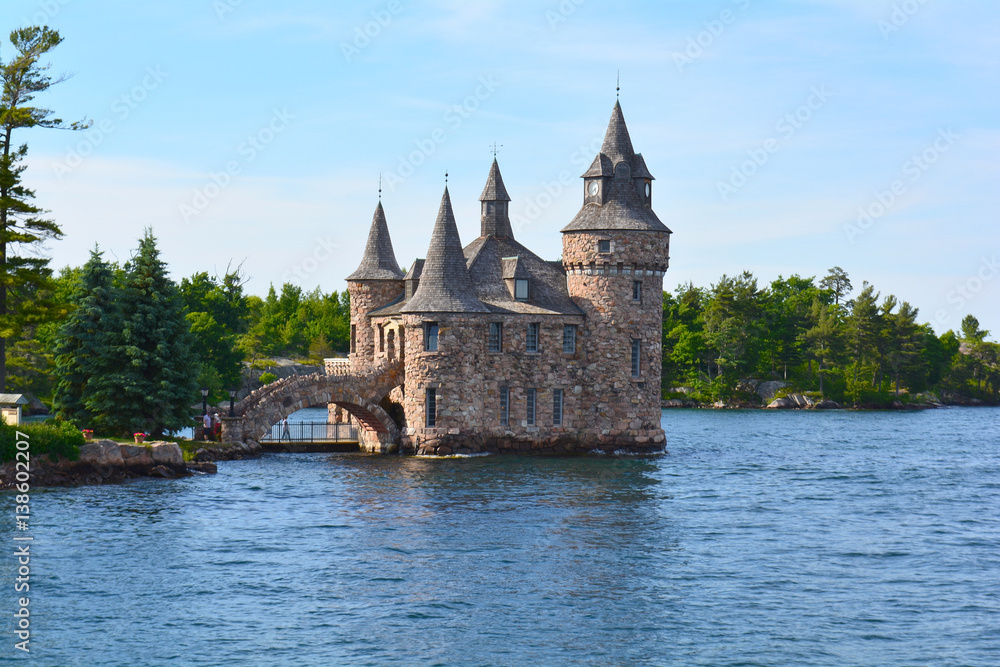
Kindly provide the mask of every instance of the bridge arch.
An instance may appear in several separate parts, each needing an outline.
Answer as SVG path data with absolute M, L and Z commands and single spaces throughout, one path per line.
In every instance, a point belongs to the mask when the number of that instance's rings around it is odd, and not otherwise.
M 354 373 L 345 368 L 338 372 L 291 377 L 275 381 L 251 393 L 236 406 L 237 421 L 231 439 L 260 441 L 270 430 L 272 425 L 304 408 L 333 403 L 344 409 L 359 422 L 359 443 L 363 451 L 374 453 L 392 453 L 400 443 L 400 428 L 382 407 L 378 406 L 379 401 L 393 389 L 402 384 L 402 364 L 388 363 L 365 372 Z

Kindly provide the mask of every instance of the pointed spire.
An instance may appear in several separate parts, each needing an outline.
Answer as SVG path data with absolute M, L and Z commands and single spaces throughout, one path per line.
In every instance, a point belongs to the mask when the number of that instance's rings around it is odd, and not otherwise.
M 509 202 L 511 199 L 506 190 L 502 177 L 497 160 L 494 158 L 489 174 L 487 183 L 482 194 L 479 198 L 481 202 L 494 201 L 492 202 L 502 201 Z
M 631 162 L 635 154 L 623 113 L 620 102 L 616 102 L 602 148 L 601 152 L 608 156 L 614 165 L 621 161 Z
M 388 229 L 385 213 L 380 199 L 379 200 L 370 230 L 363 259 L 358 269 L 346 279 L 350 281 L 375 280 L 402 280 L 404 276 L 397 263 Z
M 421 313 L 490 312 L 476 295 L 468 270 L 451 203 L 450 194 L 446 186 L 417 290 L 401 311 L 405 313 Z
M 486 185 L 480 199 L 482 203 L 481 228 L 481 237 L 514 238 L 509 217 L 509 203 L 511 199 L 506 190 L 496 157 L 494 158 Z

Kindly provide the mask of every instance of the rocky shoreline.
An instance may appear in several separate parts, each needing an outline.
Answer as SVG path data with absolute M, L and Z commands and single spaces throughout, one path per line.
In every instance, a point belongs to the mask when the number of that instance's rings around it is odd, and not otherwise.
M 185 461 L 183 451 L 177 443 L 153 442 L 142 444 L 123 444 L 108 440 L 99 440 L 82 445 L 78 461 L 60 459 L 54 462 L 46 457 L 35 458 L 31 463 L 31 487 L 63 487 L 120 483 L 131 479 L 148 478 L 172 479 L 197 474 L 213 474 L 217 472 L 217 461 L 237 460 L 259 456 L 262 451 L 258 443 L 206 443 L 194 453 L 194 461 Z M 0 490 L 12 488 L 15 483 L 16 462 L 9 462 L 0 467 Z
M 688 399 L 666 399 L 661 401 L 661 407 L 665 409 L 685 408 L 694 409 L 752 409 L 775 410 L 921 410 L 944 408 L 951 406 L 979 406 L 986 405 L 981 401 L 952 401 L 944 402 L 932 394 L 917 396 L 919 400 L 907 403 L 898 400 L 889 405 L 872 405 L 844 406 L 828 399 L 817 400 L 802 394 L 790 394 L 783 397 L 773 399 L 766 403 L 755 404 L 745 401 L 726 402 L 722 401 L 711 404 Z

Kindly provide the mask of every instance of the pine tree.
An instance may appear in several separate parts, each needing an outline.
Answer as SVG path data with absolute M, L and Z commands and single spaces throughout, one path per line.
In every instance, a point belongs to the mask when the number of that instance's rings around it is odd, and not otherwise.
M 58 32 L 45 27 L 30 27 L 14 30 L 9 36 L 17 54 L 8 62 L 0 61 L 0 221 L 0 392 L 4 389 L 7 381 L 6 360 L 8 339 L 17 338 L 25 328 L 53 316 L 52 303 L 31 297 L 50 288 L 51 276 L 46 259 L 16 250 L 37 249 L 45 240 L 61 238 L 62 232 L 55 223 L 40 217 L 46 212 L 33 204 L 34 192 L 20 183 L 28 146 L 15 147 L 12 143 L 14 130 L 35 127 L 73 129 L 85 129 L 90 123 L 63 124 L 61 120 L 51 118 L 52 111 L 32 104 L 34 96 L 65 79 L 59 78 L 54 80 L 45 73 L 50 66 L 40 64 L 40 59 L 62 42 Z
M 115 388 L 108 383 L 117 366 L 113 351 L 119 330 L 117 298 L 112 267 L 104 261 L 99 250 L 95 248 L 83 268 L 76 288 L 71 297 L 72 312 L 57 334 L 55 373 L 57 380 L 54 396 L 55 408 L 59 417 L 80 425 L 104 430 L 110 426 L 102 416 L 91 409 L 91 405 L 113 404 L 116 397 Z
M 167 275 L 166 265 L 161 261 L 152 229 L 147 229 L 136 255 L 126 268 L 120 297 L 121 315 L 121 339 L 115 350 L 121 370 L 109 377 L 116 384 L 117 396 L 113 406 L 103 402 L 93 407 L 106 416 L 122 431 L 137 429 L 157 437 L 167 430 L 177 430 L 191 424 L 191 406 L 196 400 L 196 381 L 197 363 L 191 348 L 192 340 L 179 291 L 175 283 Z

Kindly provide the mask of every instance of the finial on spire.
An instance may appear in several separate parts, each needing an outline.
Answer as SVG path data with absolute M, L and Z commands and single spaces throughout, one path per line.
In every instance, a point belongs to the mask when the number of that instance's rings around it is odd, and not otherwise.
M 445 176 L 445 181 L 446 187 L 448 184 L 448 180 L 449 176 L 448 171 L 446 171 Z
M 379 201 L 381 201 L 382 191 L 382 174 L 380 171 L 379 178 L 379 184 L 378 195 Z
M 616 89 L 616 98 L 620 100 L 620 70 L 618 70 L 618 73 Z
M 496 159 L 498 154 L 498 148 L 503 147 L 503 145 L 498 145 L 495 141 L 492 147 L 492 149 L 494 159 Z

